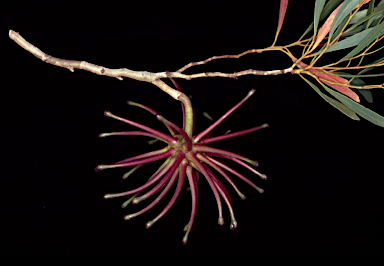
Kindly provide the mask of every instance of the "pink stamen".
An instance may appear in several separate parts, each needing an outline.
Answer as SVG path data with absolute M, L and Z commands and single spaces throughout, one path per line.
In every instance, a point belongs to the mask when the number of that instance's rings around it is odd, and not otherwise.
M 197 158 L 195 154 L 191 153 L 189 153 L 188 156 L 189 157 L 188 159 L 194 163 L 197 168 L 198 171 L 202 173 L 208 182 L 215 196 L 217 202 L 219 213 L 219 222 L 218 222 L 221 226 L 224 222 L 223 223 L 222 207 L 221 200 L 219 194 L 213 181 L 208 172 L 207 172 L 202 164 Z
M 197 197 L 198 193 L 197 183 L 196 180 L 192 167 L 188 166 L 186 170 L 187 175 L 189 183 L 191 189 L 192 203 L 192 208 L 191 213 L 190 220 L 187 227 L 186 233 L 182 240 L 183 244 L 186 244 L 193 224 L 196 213 L 198 201 Z
M 240 131 L 215 137 L 205 139 L 201 140 L 200 144 L 206 144 L 222 140 L 230 138 L 239 136 L 250 133 L 257 130 L 268 127 L 268 124 L 263 124 L 263 125 L 249 129 Z
M 143 164 L 159 160 L 173 155 L 175 151 L 173 150 L 175 149 L 171 149 L 161 154 L 153 156 L 152 157 L 140 160 L 136 160 L 131 162 L 122 163 L 118 163 L 110 165 L 98 165 L 96 168 L 96 170 L 101 170 L 110 168 L 125 167 L 132 166 L 140 164 Z
M 107 111 L 105 111 L 104 114 L 109 117 L 113 118 L 131 125 L 139 128 L 153 134 L 158 136 L 158 137 L 163 139 L 164 141 L 172 144 L 176 144 L 177 140 L 177 139 L 174 138 L 159 131 L 155 130 L 151 128 L 135 122 L 130 120 L 125 119 L 117 116 Z
M 216 160 L 211 157 L 206 155 L 207 158 L 214 163 L 224 169 L 239 177 L 241 179 L 256 189 L 259 193 L 263 193 L 264 191 L 264 190 L 258 187 L 245 177 L 231 168 L 220 162 Z
M 205 146 L 203 145 L 199 145 L 195 144 L 194 146 L 194 150 L 198 152 L 206 152 L 214 154 L 223 155 L 224 157 L 224 155 L 237 158 L 245 161 L 253 165 L 257 165 L 257 162 L 249 159 L 245 157 L 235 153 L 219 149 Z
M 227 112 L 214 123 L 205 130 L 194 137 L 194 143 L 198 143 L 199 142 L 211 131 L 226 118 L 232 113 L 246 101 L 250 96 L 254 94 L 255 90 L 253 89 L 252 89 L 243 100 L 242 100 Z
M 149 205 L 147 207 L 136 213 L 127 215 L 123 218 L 126 220 L 128 220 L 142 214 L 146 212 L 150 209 L 154 207 L 165 195 L 169 190 L 174 183 L 176 179 L 178 172 L 177 167 L 173 172 L 171 171 L 169 172 L 169 176 L 173 175 L 171 179 L 165 188 L 157 198 Z
M 183 160 L 180 167 L 179 172 L 179 178 L 177 186 L 174 194 L 170 201 L 167 205 L 157 217 L 150 221 L 146 223 L 146 227 L 147 229 L 150 227 L 164 215 L 168 212 L 168 210 L 172 207 L 178 196 L 182 188 L 186 172 L 186 168 L 188 163 L 186 160 Z
M 171 175 L 183 158 L 183 154 L 179 153 L 176 159 L 173 158 L 171 162 L 155 177 L 151 180 L 142 186 L 133 190 L 120 193 L 107 194 L 103 197 L 106 198 L 111 198 L 124 196 L 136 193 L 137 192 L 141 191 L 147 188 L 153 184 L 157 181 L 169 170 L 171 171 L 167 174 L 171 173 Z

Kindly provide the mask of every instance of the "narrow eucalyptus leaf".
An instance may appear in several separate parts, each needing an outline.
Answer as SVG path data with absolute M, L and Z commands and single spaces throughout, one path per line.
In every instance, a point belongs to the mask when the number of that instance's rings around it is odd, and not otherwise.
M 360 20 L 361 19 L 367 16 L 368 9 L 367 11 L 367 9 L 363 9 L 365 10 L 358 11 L 352 18 L 349 22 L 348 24 L 353 24 Z
M 360 94 L 368 101 L 366 102 L 372 103 L 373 101 L 373 97 L 371 91 L 368 89 L 357 89 Z M 362 79 L 355 77 L 354 77 L 350 83 L 351 85 L 358 86 L 365 86 L 366 84 Z
M 345 39 L 334 44 L 325 52 L 330 52 L 343 49 L 352 47 L 357 45 L 361 42 L 367 37 L 369 33 L 371 33 L 374 28 L 370 28 L 363 31 Z
M 373 97 L 371 91 L 366 89 L 357 89 L 360 94 L 366 99 L 368 103 L 373 103 Z
M 329 34 L 329 38 L 331 38 L 333 34 L 333 33 L 343 20 L 346 16 L 348 16 L 351 11 L 358 5 L 360 0 L 347 0 L 349 1 L 344 1 L 337 13 L 333 21 Z
M 320 18 L 321 13 L 324 7 L 325 1 L 326 0 L 316 0 L 315 4 L 314 19 L 314 34 L 316 34 Z
M 330 0 L 325 6 L 321 14 L 320 21 L 321 21 L 325 18 L 339 5 L 342 0 Z
M 355 48 L 349 53 L 340 60 L 339 62 L 349 58 L 353 57 L 366 47 L 371 44 L 374 40 L 384 34 L 384 22 L 381 23 L 381 24 L 377 26 L 358 44 L 356 48 Z
M 383 17 L 384 9 L 384 5 L 382 5 L 377 7 L 376 7 L 373 12 L 365 17 L 362 18 L 352 25 L 344 34 L 348 33 L 348 32 L 353 30 L 360 25 L 362 25 L 362 28 L 364 28 L 362 24 L 369 20 L 373 19 L 373 21 L 377 21 L 377 22 Z M 371 22 L 372 27 L 375 26 L 377 25 Z
M 367 15 L 369 15 L 373 12 L 375 0 L 371 0 L 369 4 L 369 6 L 367 10 Z M 367 21 L 364 24 L 364 29 L 368 29 L 370 25 L 373 21 L 372 19 Z
M 374 69 L 375 68 L 377 67 L 375 66 L 371 67 L 368 67 L 360 71 L 358 74 L 362 74 Z M 384 61 L 384 57 L 383 57 L 381 58 L 380 58 L 372 62 L 371 64 L 373 64 L 377 63 L 381 61 Z M 379 73 L 378 75 L 380 75 Z
M 301 78 L 309 84 L 324 100 L 340 111 L 344 114 L 352 119 L 356 120 L 360 120 L 360 119 L 356 114 L 356 113 L 346 106 L 338 101 L 334 99 L 333 99 L 321 92 L 319 88 L 311 82 L 301 76 Z
M 341 102 L 351 109 L 359 115 L 369 121 L 379 126 L 384 127 L 384 117 L 361 105 L 347 97 L 329 88 L 325 85 L 321 83 L 322 86 L 331 94 Z
M 345 37 L 353 35 L 360 32 L 365 28 L 363 27 L 365 26 L 361 25 L 357 27 L 356 27 L 352 29 L 352 28 L 347 30 L 347 31 L 340 36 Z

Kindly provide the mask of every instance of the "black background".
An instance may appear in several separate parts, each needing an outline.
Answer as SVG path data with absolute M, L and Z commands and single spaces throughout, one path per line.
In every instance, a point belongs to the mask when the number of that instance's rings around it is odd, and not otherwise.
M 365 120 L 353 121 L 329 105 L 296 75 L 262 76 L 244 76 L 236 80 L 224 78 L 202 78 L 189 81 L 177 80 L 183 91 L 191 96 L 197 119 L 196 132 L 205 129 L 211 122 L 201 114 L 205 111 L 217 119 L 244 97 L 252 87 L 257 91 L 251 98 L 215 130 L 214 134 L 222 134 L 229 130 L 236 131 L 268 123 L 270 128 L 212 145 L 244 155 L 260 162 L 259 170 L 270 178 L 264 181 L 236 165 L 231 165 L 267 191 L 261 195 L 237 178 L 232 178 L 248 199 L 242 201 L 228 185 L 238 223 L 236 231 L 229 230 L 229 216 L 225 207 L 225 226 L 217 226 L 217 209 L 213 195 L 206 181 L 199 180 L 199 204 L 196 219 L 187 246 L 182 246 L 183 228 L 188 221 L 191 207 L 190 193 L 184 189 L 172 209 L 149 230 L 143 225 L 159 213 L 167 200 L 162 201 L 158 207 L 130 221 L 124 221 L 123 216 L 141 209 L 147 202 L 121 209 L 122 198 L 103 200 L 103 194 L 128 190 L 139 186 L 157 167 L 151 163 L 124 182 L 120 182 L 124 169 L 93 172 L 96 165 L 110 163 L 158 148 L 161 144 L 148 145 L 145 137 L 98 138 L 98 133 L 133 129 L 133 127 L 103 116 L 104 110 L 164 131 L 163 126 L 146 111 L 125 105 L 127 100 L 139 102 L 151 107 L 170 120 L 181 125 L 181 104 L 151 84 L 125 78 L 123 81 L 78 70 L 74 72 L 44 63 L 28 53 L 6 36 L 11 28 L 46 53 L 60 58 L 82 60 L 110 68 L 125 68 L 154 72 L 175 71 L 190 62 L 202 60 L 215 55 L 240 53 L 248 49 L 267 47 L 272 43 L 277 25 L 279 0 L 225 4 L 221 2 L 189 3 L 118 1 L 13 1 L 3 5 L 5 22 L 1 31 L 3 48 L 2 125 L 2 205 L 2 255 L 122 255 L 128 258 L 135 256 L 259 256 L 383 255 L 383 129 Z M 291 65 L 289 58 L 280 52 L 268 52 L 237 59 L 220 60 L 189 69 L 186 73 L 210 71 L 234 72 L 250 68 L 264 70 L 284 69 Z M 287 44 L 297 40 L 312 21 L 314 1 L 290 1 L 278 44 Z M 382 90 L 372 90 L 374 102 L 369 105 L 361 96 L 362 104 L 384 116 L 384 94 Z M 344 53 L 335 53 L 328 58 L 341 57 Z M 366 81 L 376 84 L 383 80 Z M 298 56 L 301 50 L 291 50 Z

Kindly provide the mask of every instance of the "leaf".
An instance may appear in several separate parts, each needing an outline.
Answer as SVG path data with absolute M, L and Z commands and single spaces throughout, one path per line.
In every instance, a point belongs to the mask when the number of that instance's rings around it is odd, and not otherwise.
M 372 1 L 371 1 L 367 10 L 367 15 L 369 15 L 373 12 L 375 0 L 374 0 Z M 373 21 L 373 19 L 370 20 L 366 22 L 365 21 L 364 28 L 367 29 L 368 29 L 370 25 Z
M 346 77 L 346 79 L 351 80 L 351 78 L 353 78 L 351 82 L 350 80 L 350 84 L 356 86 L 363 86 L 367 84 L 362 80 L 356 77 L 360 76 L 358 75 L 353 75 L 348 73 L 342 72 L 336 72 L 332 74 L 334 74 L 340 76 Z M 368 101 L 366 102 L 372 103 L 373 101 L 373 99 L 371 91 L 368 89 L 357 89 L 360 94 Z M 365 75 L 360 75 L 363 76 Z M 376 76 L 375 74 L 374 76 Z M 384 76 L 384 73 L 383 74 Z
M 275 39 L 274 44 L 276 41 L 282 26 L 284 19 L 288 4 L 289 0 L 280 0 L 280 5 L 279 16 L 278 25 L 275 37 Z
M 350 84 L 349 83 L 348 80 L 336 75 L 331 75 L 333 74 L 327 72 L 322 69 L 320 70 L 311 68 L 307 69 L 308 65 L 303 62 L 298 62 L 297 65 L 299 68 L 304 69 L 310 72 L 317 77 L 323 80 L 320 80 L 325 83 L 334 89 L 346 95 L 352 99 L 358 102 L 360 101 L 358 95 L 346 86 Z M 326 82 L 328 81 L 334 83 L 346 84 L 345 85 L 337 85 Z M 295 63 L 298 60 L 293 56 L 292 55 L 292 59 Z
M 329 39 L 332 37 L 333 33 L 345 17 L 359 4 L 360 0 L 347 0 L 343 2 L 343 3 L 338 10 L 338 11 L 335 17 L 334 18 L 332 25 L 329 31 Z
M 323 84 L 321 84 L 326 90 L 341 102 L 351 109 L 359 115 L 369 121 L 379 126 L 384 127 L 384 117 L 361 105 L 357 103 L 345 96 L 329 88 Z
M 332 0 L 328 1 L 323 10 L 320 19 L 320 21 L 327 17 L 336 7 L 337 6 L 343 1 L 341 0 Z
M 374 69 L 375 68 L 377 67 L 375 66 L 371 67 L 368 67 L 360 71 L 358 74 L 362 74 Z M 384 61 L 384 57 L 383 57 L 381 58 L 380 58 L 371 63 L 372 64 L 379 63 L 377 62 Z
M 324 23 L 319 32 L 312 50 L 316 48 L 329 32 L 330 29 L 332 25 L 334 19 L 337 13 L 341 6 L 340 4 L 330 15 Z
M 348 24 L 353 24 L 360 20 L 361 19 L 367 16 L 367 11 L 369 10 L 365 9 L 364 10 L 358 11 L 351 19 Z
M 361 24 L 362 24 L 368 20 L 372 19 L 374 20 L 378 20 L 382 15 L 384 9 L 384 5 L 381 5 L 376 7 L 373 12 L 368 15 L 364 17 L 359 19 L 355 24 L 348 29 L 348 31 L 351 30 Z M 351 19 L 352 21 L 357 14 Z
M 342 0 L 331 0 L 329 1 L 328 1 L 323 10 L 321 13 L 320 20 L 321 21 L 329 15 L 332 11 Z M 314 25 L 313 21 L 308 27 L 304 33 L 301 37 L 300 39 L 304 37 L 309 31 L 311 31 Z
M 338 101 L 329 97 L 321 92 L 319 88 L 311 82 L 306 79 L 302 76 L 300 77 L 309 84 L 324 100 L 340 111 L 344 114 L 351 118 L 355 120 L 360 120 L 360 119 L 356 114 L 356 113 L 346 106 Z
M 371 28 L 369 29 L 363 30 L 363 31 L 352 36 L 336 43 L 331 46 L 325 53 L 343 49 L 352 47 L 357 45 L 367 37 L 367 35 L 375 28 Z
M 314 34 L 316 35 L 318 25 L 320 18 L 321 13 L 324 7 L 325 1 L 326 0 L 316 0 L 315 4 L 314 19 Z
M 382 35 L 384 30 L 384 22 L 382 22 L 382 23 L 375 27 L 355 48 L 349 53 L 340 60 L 339 61 L 339 62 L 349 58 L 352 58 L 367 46 L 371 44 L 374 40 Z
M 368 89 L 357 89 L 360 94 L 368 101 L 366 102 L 372 103 L 373 101 L 373 97 L 371 91 Z M 359 78 L 355 78 L 351 81 L 351 85 L 358 86 L 363 86 L 367 84 L 362 80 Z

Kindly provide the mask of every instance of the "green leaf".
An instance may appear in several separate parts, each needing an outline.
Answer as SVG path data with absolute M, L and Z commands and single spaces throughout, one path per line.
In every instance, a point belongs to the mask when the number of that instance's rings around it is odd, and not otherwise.
M 352 27 L 346 31 L 346 32 L 341 35 L 343 37 L 350 36 L 360 32 L 364 29 L 364 26 L 362 25 L 359 26 L 352 29 Z
M 365 39 L 368 35 L 368 34 L 372 32 L 375 28 L 371 28 L 363 31 L 345 39 L 334 44 L 327 50 L 326 51 L 325 53 L 343 49 L 352 47 L 357 45 Z
M 339 62 L 349 58 L 353 57 L 366 47 L 372 43 L 375 39 L 381 36 L 384 32 L 384 22 L 382 22 L 382 23 L 374 28 L 354 49 L 340 60 L 339 61 Z
M 325 6 L 321 12 L 320 21 L 324 20 L 339 4 L 342 0 L 330 0 Z M 301 37 L 300 39 L 302 38 L 309 32 L 313 29 L 314 25 L 313 21 L 308 27 Z
M 314 19 L 314 34 L 316 34 L 318 25 L 320 18 L 321 13 L 324 7 L 325 1 L 326 0 L 316 0 L 315 4 Z
M 368 9 L 367 11 L 367 9 L 363 9 L 365 10 L 358 11 L 352 18 L 349 22 L 348 24 L 353 24 L 357 22 L 361 19 L 367 16 Z
M 333 33 L 347 15 L 358 5 L 360 0 L 347 0 L 349 1 L 344 1 L 337 13 L 333 21 L 331 28 L 329 32 L 329 39 L 332 37 Z
M 339 5 L 342 0 L 330 0 L 325 6 L 321 14 L 320 21 L 321 21 L 325 18 Z
M 369 15 L 373 12 L 375 0 L 371 0 L 369 4 L 368 10 L 367 11 L 367 15 Z M 370 25 L 373 21 L 373 19 L 370 20 L 364 23 L 364 28 L 367 29 L 368 29 Z
M 337 29 L 331 38 L 330 42 L 334 41 L 335 38 L 339 37 L 340 34 L 343 29 L 347 23 L 349 18 L 348 16 L 346 17 L 345 17 L 338 27 L 337 28 Z
M 384 127 L 384 117 L 361 105 L 347 97 L 329 88 L 325 85 L 321 83 L 322 86 L 331 94 L 341 102 L 351 109 L 359 115 L 369 121 L 381 127 Z
M 356 114 L 355 112 L 354 112 L 349 108 L 343 104 L 336 100 L 331 98 L 328 96 L 322 93 L 318 87 L 311 82 L 306 79 L 302 76 L 299 76 L 303 79 L 327 102 L 340 111 L 344 114 L 351 118 L 355 120 L 360 120 L 360 119 Z
M 374 69 L 375 68 L 377 67 L 375 66 L 371 67 L 368 67 L 360 71 L 358 74 L 362 74 Z M 383 57 L 379 59 L 378 59 L 371 63 L 372 64 L 379 63 L 377 62 L 384 61 L 384 57 Z M 378 76 L 382 74 L 377 74 Z
M 357 89 L 360 94 L 368 101 L 366 102 L 372 103 L 373 101 L 373 97 L 371 91 L 368 89 Z M 364 86 L 367 84 L 364 81 L 359 78 L 355 77 L 351 80 L 350 84 L 356 86 Z
M 380 19 L 383 15 L 382 14 L 384 11 L 384 5 L 380 5 L 382 6 L 377 6 L 372 13 L 367 16 L 362 18 L 350 27 L 344 34 L 348 33 L 353 30 L 357 27 L 362 24 L 368 20 L 372 19 L 375 21 L 379 21 L 379 17 Z M 371 24 L 372 26 L 376 26 L 372 23 Z M 363 26 L 362 28 L 364 28 Z

